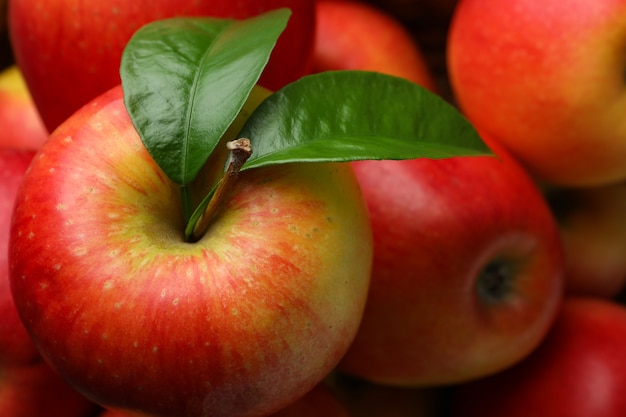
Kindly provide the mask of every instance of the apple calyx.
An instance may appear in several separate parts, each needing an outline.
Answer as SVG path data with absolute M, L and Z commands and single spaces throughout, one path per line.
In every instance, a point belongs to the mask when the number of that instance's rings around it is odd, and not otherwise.
M 222 179 L 218 184 L 215 189 L 204 212 L 202 213 L 193 227 L 193 232 L 191 233 L 190 240 L 195 242 L 203 236 L 219 208 L 226 197 L 233 184 L 237 179 L 242 167 L 252 153 L 252 147 L 249 139 L 245 138 L 241 138 L 227 142 L 226 146 L 229 151 L 229 157 L 226 170 Z
M 479 273 L 476 283 L 476 290 L 481 300 L 491 303 L 498 303 L 505 299 L 508 295 L 512 293 L 513 285 L 513 280 L 516 274 L 509 262 L 501 259 L 497 259 L 488 263 Z
M 120 71 L 125 106 L 145 147 L 164 173 L 181 188 L 186 241 L 191 242 L 201 237 L 222 197 L 221 190 L 216 202 L 211 203 L 222 180 L 224 160 L 219 158 L 223 149 L 218 145 L 231 138 L 250 138 L 251 153 L 238 169 L 243 170 L 287 163 L 340 162 L 369 159 L 445 158 L 459 156 L 494 155 L 471 125 L 456 108 L 422 86 L 402 78 L 368 71 L 331 71 L 305 76 L 273 93 L 269 92 L 252 110 L 247 107 L 278 38 L 286 26 L 290 13 L 289 9 L 278 9 L 249 19 L 242 20 L 207 18 L 176 18 L 153 22 L 140 28 L 132 37 L 124 50 Z M 207 177 L 209 194 L 194 208 L 192 186 L 201 168 L 211 172 Z

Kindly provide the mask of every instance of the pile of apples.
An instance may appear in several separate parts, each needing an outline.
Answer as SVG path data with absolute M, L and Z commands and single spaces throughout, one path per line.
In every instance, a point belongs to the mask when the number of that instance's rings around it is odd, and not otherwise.
M 2 29 L 11 51 L 0 81 L 0 417 L 237 417 L 242 416 L 407 417 L 626 416 L 626 305 L 626 220 L 626 102 L 623 98 L 626 0 L 216 0 L 86 1 L 8 0 Z M 306 75 L 336 70 L 376 71 L 408 79 L 450 102 L 471 122 L 495 155 L 440 159 L 368 160 L 346 163 L 342 172 L 291 174 L 300 182 L 279 184 L 272 221 L 246 210 L 247 200 L 236 199 L 238 211 L 223 228 L 248 227 L 246 215 L 268 224 L 260 236 L 246 236 L 246 256 L 266 269 L 258 286 L 214 285 L 211 291 L 182 296 L 193 278 L 204 283 L 199 259 L 165 259 L 161 253 L 183 253 L 175 239 L 151 240 L 167 247 L 144 249 L 132 233 L 148 223 L 152 235 L 167 235 L 168 202 L 173 191 L 160 192 L 160 176 L 142 165 L 148 154 L 123 162 L 125 180 L 67 191 L 65 198 L 101 199 L 97 225 L 66 214 L 42 180 L 29 169 L 62 186 L 65 164 L 76 164 L 57 147 L 41 150 L 51 134 L 79 144 L 101 133 L 103 115 L 123 113 L 123 103 L 116 94 L 122 50 L 133 33 L 147 22 L 174 16 L 211 16 L 243 19 L 281 6 L 293 12 L 259 83 L 274 91 Z M 173 263 L 186 270 L 162 288 L 148 281 L 130 285 L 133 271 L 169 269 Z M 94 286 L 56 286 L 46 278 L 51 270 L 67 270 L 67 282 L 83 273 Z M 71 303 L 53 306 L 42 320 L 38 310 L 50 291 L 62 290 Z M 220 333 L 173 349 L 169 342 L 189 330 Z M 102 178 L 120 168 L 113 149 L 98 172 L 84 174 Z M 144 339 L 145 322 L 119 318 L 150 315 L 154 311 L 169 311 L 155 318 Z M 99 267 L 113 264 L 120 276 L 99 280 Z M 115 306 L 106 326 L 96 320 L 105 303 Z M 288 217 L 300 240 L 278 234 Z M 248 199 L 266 197 L 261 180 L 253 183 Z M 93 269 L 73 268 L 75 258 L 92 256 Z M 92 228 L 108 231 L 109 242 L 84 233 Z M 136 292 L 127 304 L 116 301 L 130 288 Z M 41 226 L 40 218 L 63 219 L 58 225 Z M 212 259 L 215 269 L 241 268 Z M 120 118 L 122 126 L 105 134 L 125 132 L 130 123 Z M 185 325 L 174 328 L 176 316 L 187 313 Z M 261 257 L 275 245 L 283 256 Z M 231 243 L 225 236 L 216 244 L 226 252 Z M 300 265 L 301 246 L 312 255 Z M 133 222 L 125 213 L 147 211 Z M 310 219 L 323 210 L 324 225 Z M 272 339 L 254 333 L 271 329 Z M 158 342 L 141 350 L 142 341 Z M 55 255 L 37 258 L 38 250 Z M 118 328 L 115 336 L 100 330 Z

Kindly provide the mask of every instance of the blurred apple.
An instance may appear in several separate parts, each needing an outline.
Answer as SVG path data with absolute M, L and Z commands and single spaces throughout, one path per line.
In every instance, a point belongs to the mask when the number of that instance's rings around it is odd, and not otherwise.
M 35 150 L 39 148 L 48 137 L 48 133 L 43 123 L 24 80 L 21 71 L 13 64 L 0 72 L 0 148 L 5 148 Z
M 409 31 L 397 19 L 370 5 L 354 0 L 317 0 L 316 31 L 313 56 L 313 72 L 320 72 L 330 70 L 364 70 L 375 71 L 406 78 L 431 90 L 435 91 L 435 84 L 425 60 L 415 40 Z
M 419 159 L 402 161 L 358 161 L 353 166 L 368 205 L 374 238 L 374 255 L 371 283 L 363 319 L 355 340 L 339 365 L 340 371 L 377 383 L 401 386 L 431 386 L 458 383 L 497 372 L 519 361 L 539 345 L 552 323 L 561 300 L 564 260 L 556 223 L 539 189 L 520 165 L 492 140 L 482 137 L 499 156 L 453 158 L 438 160 Z
M 626 415 L 626 398 L 623 391 L 626 383 L 626 308 L 611 301 L 594 297 L 572 297 L 566 298 L 557 320 L 544 342 L 528 358 L 511 368 L 490 377 L 461 385 L 454 400 L 452 417 L 516 417 L 539 416 L 588 417 L 592 416 L 619 417 Z
M 626 221 L 623 216 L 626 211 L 626 181 L 602 186 L 581 188 L 564 188 L 560 187 L 547 189 L 546 194 L 549 203 L 558 220 L 564 247 L 566 261 L 565 290 L 570 294 L 615 298 L 626 286 Z
M 448 42 L 449 74 L 456 99 L 460 107 L 478 128 L 502 141 L 539 180 L 553 184 L 565 186 L 586 186 L 606 184 L 626 178 L 626 100 L 623 95 L 625 66 L 623 49 L 626 42 L 626 1 L 620 0 L 460 0 L 452 20 Z
M 209 16 L 239 18 L 251 17 L 279 7 L 289 7 L 293 13 L 285 31 L 277 43 L 267 67 L 260 81 L 261 85 L 273 90 L 299 78 L 310 70 L 310 56 L 314 37 L 315 13 L 313 0 L 233 0 L 229 1 L 213 0 L 113 0 L 109 1 L 93 0 L 84 1 L 70 0 L 12 0 L 8 6 L 9 31 L 16 62 L 20 66 L 44 122 L 50 132 L 73 113 L 92 99 L 120 83 L 119 70 L 122 51 L 132 34 L 141 26 L 154 20 L 177 16 Z

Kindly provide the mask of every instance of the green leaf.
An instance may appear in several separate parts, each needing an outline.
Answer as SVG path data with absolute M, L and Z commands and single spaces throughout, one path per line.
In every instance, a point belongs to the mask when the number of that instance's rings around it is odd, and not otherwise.
M 456 156 L 492 154 L 473 127 L 458 110 L 439 96 L 416 84 L 404 79 L 374 72 L 356 71 L 331 71 L 308 76 L 286 86 L 266 99 L 249 118 L 238 136 L 249 138 L 252 144 L 253 153 L 242 169 L 292 162 L 314 162 L 349 161 L 367 159 L 386 159 L 443 158 Z
M 133 122 L 147 149 L 158 164 L 173 181 L 184 186 L 191 183 L 239 112 L 267 63 L 278 38 L 285 28 L 291 12 L 287 9 L 279 9 L 247 20 L 204 18 L 175 18 L 156 21 L 139 29 L 128 43 L 123 54 L 120 70 L 126 106 Z

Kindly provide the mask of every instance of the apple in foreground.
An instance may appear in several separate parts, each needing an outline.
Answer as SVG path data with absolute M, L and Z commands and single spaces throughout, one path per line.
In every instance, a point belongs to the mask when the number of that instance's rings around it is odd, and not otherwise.
M 578 188 L 550 188 L 545 191 L 549 203 L 558 221 L 565 254 L 566 264 L 565 289 L 568 294 L 615 298 L 626 288 L 626 224 L 623 217 L 626 210 L 626 182 L 622 181 L 602 186 Z
M 572 186 L 586 186 L 606 184 L 626 178 L 626 101 L 623 94 L 625 64 L 623 58 L 623 46 L 626 41 L 626 2 L 618 0 L 460 0 L 451 23 L 448 41 L 449 75 L 457 102 L 468 117 L 478 128 L 502 141 L 539 180 L 557 185 Z
M 218 417 L 261 416 L 276 412 L 311 390 L 335 367 L 353 339 L 362 315 L 370 278 L 372 240 L 366 207 L 350 164 L 289 164 L 243 171 L 205 235 L 195 243 L 185 242 L 179 185 L 172 183 L 149 155 L 126 112 L 121 88 L 115 87 L 80 110 L 57 129 L 35 157 L 19 191 L 10 240 L 11 287 L 19 314 L 44 358 L 79 391 L 98 404 L 117 410 L 132 410 L 154 416 Z
M 504 372 L 460 386 L 454 399 L 454 417 L 501 417 L 552 416 L 585 417 L 591 416 L 620 417 L 626 414 L 626 398 L 623 393 L 626 382 L 626 359 L 623 354 L 626 347 L 626 308 L 609 300 L 593 297 L 571 297 L 566 298 L 554 326 L 540 347 L 522 362 Z
M 39 148 L 48 137 L 48 132 L 43 123 L 19 68 L 13 65 L 4 69 L 0 74 L 0 125 L 2 129 L 0 133 L 0 148 L 5 148 L 35 150 Z
M 435 83 L 421 50 L 409 31 L 400 21 L 371 5 L 355 0 L 318 0 L 316 6 L 316 30 L 312 62 L 312 72 L 320 72 L 330 70 L 361 70 L 374 71 L 406 78 L 435 92 Z
M 540 191 L 525 171 L 493 139 L 482 137 L 498 156 L 471 157 L 436 160 L 421 159 L 400 161 L 361 161 L 352 163 L 368 205 L 374 240 L 374 255 L 370 288 L 364 316 L 355 340 L 339 365 L 339 371 L 374 382 L 398 386 L 434 386 L 458 383 L 496 372 L 514 364 L 538 346 L 552 324 L 562 297 L 563 275 L 563 254 L 556 223 Z
M 260 82 L 267 89 L 276 90 L 308 73 L 310 69 L 310 56 L 313 44 L 315 20 L 314 0 L 233 0 L 229 1 L 213 0 L 200 1 L 194 0 L 117 0 L 111 1 L 91 0 L 87 1 L 61 0 L 51 2 L 47 0 L 12 0 L 8 12 L 10 38 L 16 61 L 22 70 L 32 95 L 47 128 L 51 132 L 74 112 L 95 97 L 120 83 L 119 71 L 122 52 L 133 33 L 143 25 L 152 21 L 177 16 L 209 16 L 235 18 L 247 18 L 281 7 L 289 7 L 293 12 L 283 36 L 279 39 Z

